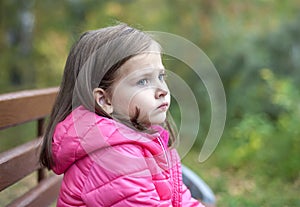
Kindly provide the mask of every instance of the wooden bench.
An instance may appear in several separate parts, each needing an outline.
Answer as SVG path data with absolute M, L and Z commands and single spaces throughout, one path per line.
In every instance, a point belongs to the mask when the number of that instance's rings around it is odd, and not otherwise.
M 25 206 L 42 207 L 51 205 L 56 200 L 61 182 L 61 176 L 57 176 L 49 173 L 39 165 L 39 152 L 41 144 L 41 138 L 44 128 L 45 119 L 50 112 L 56 96 L 57 94 L 58 88 L 50 88 L 46 89 L 24 91 L 0 95 L 0 130 L 5 129 L 28 122 L 37 122 L 37 132 L 36 137 L 26 143 L 0 153 L 0 192 L 12 185 L 19 182 L 27 176 L 37 171 L 36 184 L 21 196 L 12 200 L 8 206 L 15 206 L 20 207 Z

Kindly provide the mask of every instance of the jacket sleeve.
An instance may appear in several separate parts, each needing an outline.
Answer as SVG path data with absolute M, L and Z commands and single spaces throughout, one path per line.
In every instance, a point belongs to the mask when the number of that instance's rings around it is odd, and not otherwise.
M 84 188 L 82 194 L 82 198 L 86 205 L 87 206 L 163 206 L 172 206 L 171 202 L 171 198 L 161 198 L 153 182 L 149 167 L 143 155 L 142 151 L 138 146 L 128 145 L 123 145 L 115 147 L 110 147 L 106 149 L 90 155 L 94 162 L 86 179 Z

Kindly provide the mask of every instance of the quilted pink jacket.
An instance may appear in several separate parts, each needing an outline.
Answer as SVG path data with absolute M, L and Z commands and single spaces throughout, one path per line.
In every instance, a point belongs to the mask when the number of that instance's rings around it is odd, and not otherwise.
M 53 171 L 58 174 L 64 173 L 63 180 L 57 204 L 57 206 L 108 206 L 118 206 L 122 207 L 129 206 L 204 206 L 192 198 L 189 191 L 182 182 L 180 160 L 176 151 L 167 149 L 168 133 L 160 127 L 153 127 L 158 132 L 153 134 L 137 132 L 116 121 L 99 116 L 87 110 L 81 106 L 76 109 L 63 121 L 57 125 L 54 133 L 52 147 L 55 164 L 53 167 Z

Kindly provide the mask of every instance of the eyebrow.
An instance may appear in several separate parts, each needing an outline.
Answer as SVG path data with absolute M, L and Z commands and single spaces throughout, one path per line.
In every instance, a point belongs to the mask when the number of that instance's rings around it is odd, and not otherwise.
M 149 69 L 154 69 L 152 68 L 145 68 L 143 69 L 142 69 L 138 71 L 133 72 L 133 76 L 134 78 L 140 76 L 144 76 L 148 77 L 153 75 L 156 71 L 156 69 L 158 73 L 165 72 L 165 68 L 156 68 L 154 72 L 153 70 L 149 71 L 147 69 L 151 70 Z
M 135 72 L 139 72 L 143 74 L 143 73 L 146 74 L 151 74 L 155 71 L 159 71 L 160 72 L 165 71 L 165 68 L 160 68 L 146 67 L 147 68 L 142 68 Z M 143 72 L 144 71 L 146 72 Z

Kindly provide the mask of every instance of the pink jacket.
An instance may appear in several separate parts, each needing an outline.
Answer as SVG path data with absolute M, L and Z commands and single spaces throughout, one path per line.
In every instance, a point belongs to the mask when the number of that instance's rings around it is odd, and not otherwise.
M 81 106 L 76 109 L 63 121 L 59 123 L 56 127 L 53 139 L 52 148 L 55 164 L 53 167 L 53 171 L 58 174 L 64 173 L 64 176 L 57 204 L 57 206 L 118 206 L 122 207 L 127 206 L 204 206 L 192 198 L 189 191 L 182 182 L 180 158 L 175 150 L 167 149 L 168 133 L 160 127 L 155 127 L 157 133 L 151 134 L 137 132 L 116 121 L 99 116 L 87 110 Z

